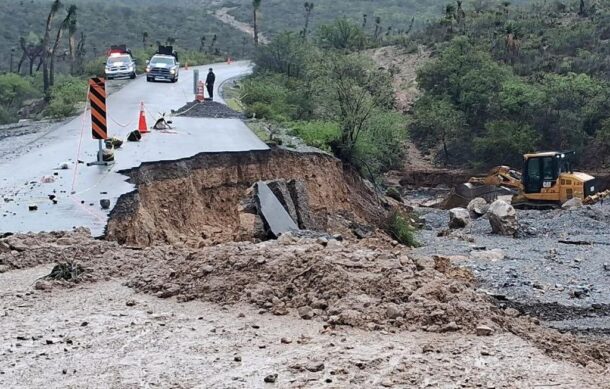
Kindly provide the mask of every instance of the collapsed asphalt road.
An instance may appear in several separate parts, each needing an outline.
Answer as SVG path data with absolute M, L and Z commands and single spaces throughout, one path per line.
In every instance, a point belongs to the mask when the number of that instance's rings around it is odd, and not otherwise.
M 90 162 L 95 160 L 99 142 L 91 140 L 89 111 L 63 124 L 40 128 L 35 134 L 23 130 L 24 137 L 17 136 L 0 139 L 0 150 L 8 150 L 0 156 L 0 232 L 13 232 L 69 230 L 77 226 L 89 227 L 94 235 L 102 235 L 109 211 L 100 209 L 100 199 L 109 199 L 112 206 L 120 195 L 135 189 L 119 171 L 136 167 L 145 162 L 188 158 L 202 152 L 214 152 L 259 150 L 268 148 L 238 119 L 220 119 L 177 117 L 173 119 L 172 129 L 161 131 L 153 130 L 137 143 L 126 142 L 121 149 L 115 151 L 116 162 L 109 166 L 87 166 L 76 161 Z M 192 72 L 182 70 L 179 82 L 174 84 L 161 82 L 149 83 L 142 77 L 126 83 L 125 87 L 107 97 L 109 135 L 125 139 L 127 134 L 137 128 L 140 103 L 144 103 L 149 127 L 165 112 L 167 118 L 172 109 L 177 109 L 194 99 Z M 252 70 L 249 62 L 236 62 L 232 64 L 213 64 L 217 77 L 216 90 L 226 80 L 247 74 Z M 64 163 L 69 169 L 58 169 Z M 201 72 L 211 66 L 200 67 Z

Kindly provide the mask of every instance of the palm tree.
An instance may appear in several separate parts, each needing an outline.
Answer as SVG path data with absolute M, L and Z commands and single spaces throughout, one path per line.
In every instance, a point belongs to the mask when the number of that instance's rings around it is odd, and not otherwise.
M 312 2 L 306 2 L 304 3 L 305 13 L 305 23 L 303 31 L 303 39 L 306 40 L 307 38 L 308 30 L 311 14 L 314 8 L 314 3 Z
M 199 52 L 203 52 L 205 47 L 206 39 L 205 35 L 204 37 L 203 35 L 200 39 L 200 43 Z
M 142 40 L 143 48 L 146 49 L 147 45 L 147 41 L 149 37 L 149 33 L 146 31 L 145 30 L 142 34 Z
M 367 14 L 363 14 L 363 16 L 362 29 L 364 30 L 367 24 Z
M 253 22 L 254 38 L 254 42 L 255 46 L 258 46 L 259 41 L 258 30 L 257 15 L 261 5 L 261 0 L 253 0 L 252 5 L 253 3 Z
M 50 42 L 51 38 L 50 36 L 53 22 L 57 13 L 62 6 L 61 0 L 54 0 L 51 6 L 51 8 L 46 21 L 44 37 L 42 42 L 43 52 L 41 57 L 43 69 L 43 90 L 45 94 L 48 98 L 48 93 L 50 88 L 49 67 L 50 57 L 51 59 Z

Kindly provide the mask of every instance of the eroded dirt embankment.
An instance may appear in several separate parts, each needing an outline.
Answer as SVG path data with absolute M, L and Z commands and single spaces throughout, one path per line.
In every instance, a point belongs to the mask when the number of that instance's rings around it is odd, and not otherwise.
M 137 187 L 136 191 L 121 197 L 111 214 L 107 229 L 107 239 L 129 244 L 148 245 L 155 243 L 185 243 L 191 246 L 202 246 L 243 238 L 240 232 L 240 204 L 248 195 L 248 190 L 255 182 L 273 180 L 297 180 L 305 184 L 308 200 L 308 207 L 315 229 L 338 232 L 349 222 L 354 221 L 378 225 L 385 219 L 385 212 L 373 192 L 356 173 L 344 167 L 339 160 L 328 155 L 319 153 L 300 153 L 279 149 L 267 151 L 255 151 L 228 153 L 206 153 L 184 160 L 143 164 L 140 168 L 124 172 Z

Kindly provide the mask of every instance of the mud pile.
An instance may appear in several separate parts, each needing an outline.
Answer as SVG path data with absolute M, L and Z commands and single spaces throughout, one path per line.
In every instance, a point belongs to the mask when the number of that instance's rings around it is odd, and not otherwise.
M 259 307 L 261 313 L 299 316 L 303 319 L 321 322 L 326 327 L 346 325 L 367 330 L 449 332 L 476 333 L 482 324 L 495 333 L 510 332 L 530 341 L 551 356 L 576 361 L 584 365 L 593 362 L 604 365 L 610 362 L 610 344 L 602 340 L 584 340 L 540 327 L 532 319 L 520 317 L 515 309 L 502 309 L 491 303 L 486 296 L 475 290 L 470 273 L 453 267 L 446 258 L 412 259 L 408 251 L 378 239 L 365 239 L 357 243 L 339 242 L 335 240 L 300 238 L 285 235 L 278 240 L 255 244 L 250 242 L 230 243 L 199 249 L 158 246 L 143 248 L 121 246 L 114 242 L 95 240 L 81 230 L 76 233 L 16 235 L 0 239 L 0 266 L 3 271 L 46 263 L 69 262 L 82 266 L 86 277 L 78 282 L 119 279 L 132 288 L 162 298 L 176 297 L 178 301 L 203 300 L 229 306 L 235 303 L 248 303 Z M 55 288 L 73 287 L 74 283 L 40 279 L 35 285 L 36 289 L 50 292 Z
M 218 102 L 210 101 L 199 102 L 193 101 L 180 108 L 176 111 L 172 112 L 175 116 L 198 117 L 213 118 L 243 118 L 242 114 L 233 110 L 227 106 Z
M 276 315 L 283 315 L 293 312 L 305 319 L 319 319 L 329 324 L 346 325 L 374 330 L 396 328 L 437 332 L 462 331 L 473 332 L 477 326 L 483 324 L 498 329 L 503 325 L 503 314 L 482 296 L 476 293 L 468 280 L 468 275 L 452 268 L 440 260 L 418 263 L 407 256 L 403 250 L 389 251 L 372 249 L 357 244 L 346 246 L 337 241 L 300 239 L 298 244 L 292 236 L 284 236 L 278 241 L 257 244 L 243 243 L 217 246 L 194 252 L 185 257 L 175 257 L 162 265 L 165 270 L 149 267 L 133 278 L 129 286 L 164 297 L 176 296 L 183 301 L 202 299 L 221 304 L 247 302 Z
M 379 246 L 392 247 L 390 241 L 364 240 L 359 243 L 350 243 L 324 238 L 297 238 L 290 234 L 281 236 L 279 240 L 256 244 L 248 242 L 230 243 L 192 250 L 165 246 L 149 247 L 142 249 L 123 247 L 116 243 L 90 239 L 85 229 L 74 233 L 16 235 L 0 240 L 1 246 L 11 248 L 0 254 L 0 263 L 8 269 L 31 267 L 39 264 L 70 262 L 82 265 L 91 281 L 113 277 L 127 278 L 128 286 L 164 298 L 176 296 L 181 301 L 200 299 L 224 305 L 242 302 L 253 304 L 265 311 L 276 315 L 297 314 L 305 319 L 321 320 L 330 324 L 345 325 L 373 330 L 399 328 L 437 332 L 458 331 L 473 332 L 477 325 L 484 324 L 497 330 L 503 327 L 504 315 L 483 296 L 475 292 L 468 273 L 458 270 L 442 259 L 416 261 L 409 257 L 405 248 L 386 249 Z
M 380 225 L 386 216 L 386 211 L 379 203 L 376 195 L 356 173 L 343 167 L 340 161 L 326 154 L 314 153 L 300 153 L 279 149 L 272 150 L 229 153 L 206 153 L 184 160 L 143 164 L 140 168 L 124 172 L 137 187 L 136 191 L 121 197 L 110 215 L 107 231 L 107 238 L 122 243 L 145 245 L 156 243 L 184 243 L 192 247 L 200 247 L 228 241 L 244 239 L 240 222 L 241 201 L 249 196 L 248 189 L 259 180 L 297 180 L 303 183 L 308 199 L 308 208 L 314 221 L 314 229 L 342 233 L 341 226 L 356 222 Z

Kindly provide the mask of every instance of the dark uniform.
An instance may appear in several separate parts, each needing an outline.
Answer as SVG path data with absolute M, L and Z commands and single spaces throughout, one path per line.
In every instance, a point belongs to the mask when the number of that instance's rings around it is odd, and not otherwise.
M 208 94 L 210 99 L 213 99 L 213 92 L 215 80 L 215 75 L 212 69 L 210 68 L 206 79 L 206 83 Z

